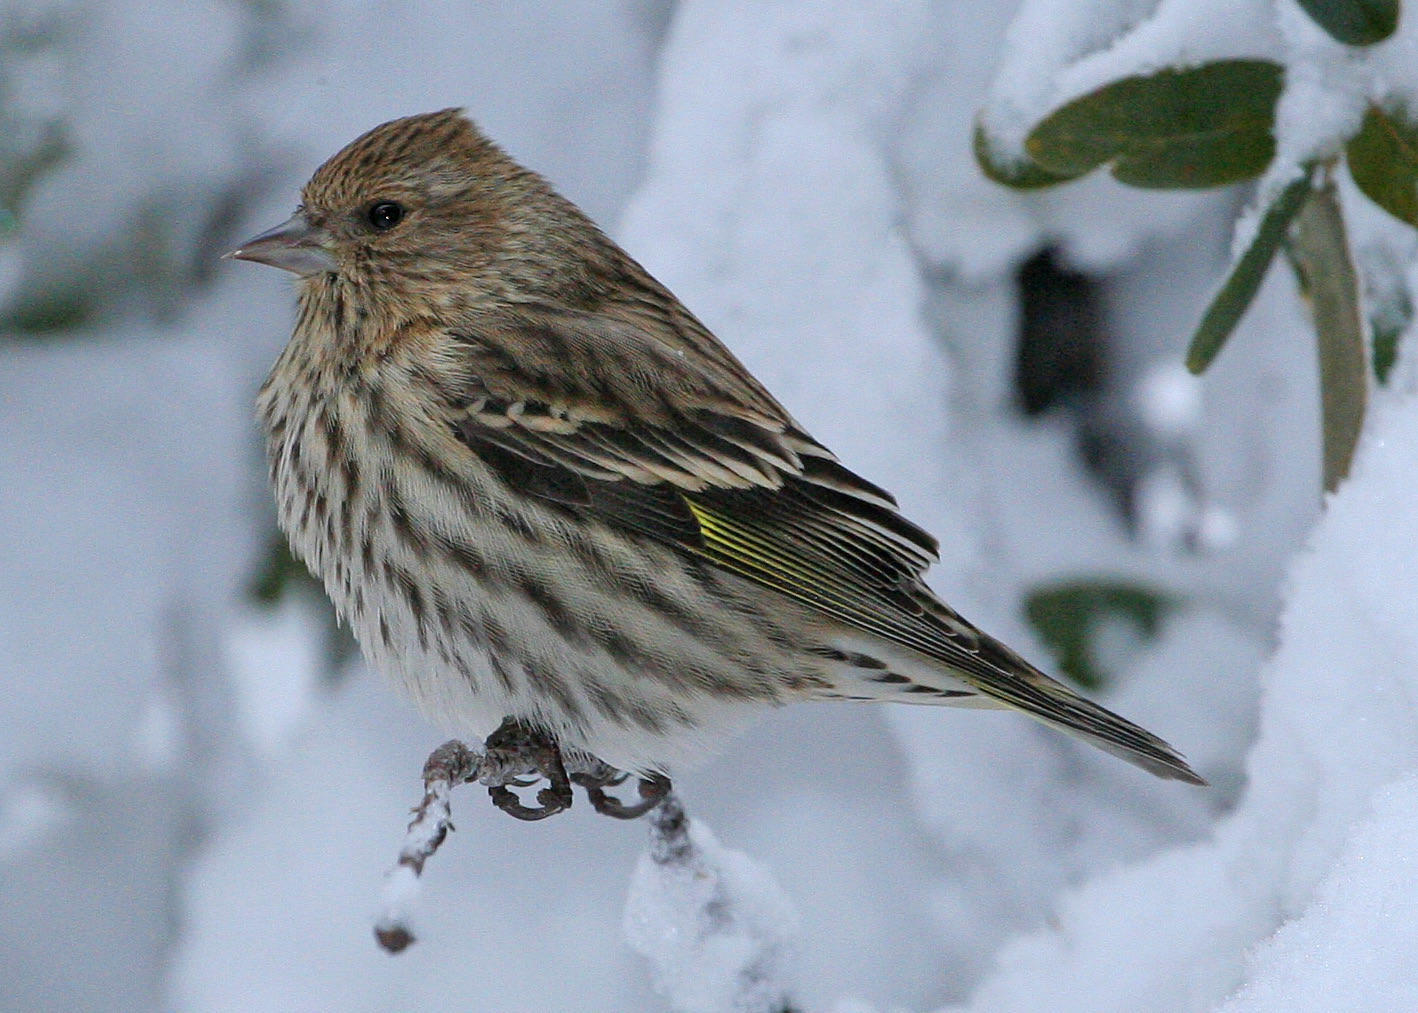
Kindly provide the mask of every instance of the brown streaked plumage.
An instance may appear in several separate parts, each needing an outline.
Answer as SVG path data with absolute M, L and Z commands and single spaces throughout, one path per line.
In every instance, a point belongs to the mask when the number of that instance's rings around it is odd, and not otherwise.
M 316 170 L 295 217 L 232 254 L 289 269 L 302 276 L 296 330 L 259 396 L 281 524 L 375 664 L 395 674 L 430 714 L 464 731 L 484 734 L 510 715 L 564 747 L 640 773 L 663 771 L 767 705 L 830 698 L 1012 706 L 1163 776 L 1201 783 L 1179 754 L 1157 737 L 1078 696 L 955 614 L 921 579 L 937 553 L 933 538 L 899 514 L 892 496 L 853 473 L 808 434 L 693 315 L 569 202 L 483 137 L 457 109 L 384 123 L 357 140 Z

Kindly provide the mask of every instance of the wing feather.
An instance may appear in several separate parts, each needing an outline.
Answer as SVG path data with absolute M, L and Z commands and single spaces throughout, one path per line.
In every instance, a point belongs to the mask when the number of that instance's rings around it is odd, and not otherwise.
M 461 441 L 493 467 L 511 487 L 601 523 L 657 540 L 813 606 L 846 623 L 935 654 L 946 648 L 949 634 L 923 616 L 921 575 L 937 557 L 935 540 L 900 514 L 890 494 L 846 469 L 749 378 L 727 383 L 721 363 L 712 367 L 642 342 L 646 360 L 669 373 L 652 385 L 623 382 L 645 371 L 644 361 L 602 373 L 635 337 L 613 332 L 603 317 L 581 322 L 561 311 L 528 325 L 533 338 L 520 344 L 504 320 L 497 332 L 457 339 L 465 357 L 464 400 L 453 406 L 453 429 Z M 598 367 L 595 381 L 575 372 L 590 361 Z M 559 345 L 584 357 L 579 359 L 551 355 Z M 518 349 L 530 349 L 535 361 L 519 361 Z

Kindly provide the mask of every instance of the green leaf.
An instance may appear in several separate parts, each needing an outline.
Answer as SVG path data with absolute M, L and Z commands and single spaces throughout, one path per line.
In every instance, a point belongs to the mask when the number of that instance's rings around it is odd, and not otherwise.
M 290 585 L 310 580 L 310 575 L 304 564 L 293 555 L 286 537 L 275 532 L 270 538 L 262 555 L 259 567 L 252 575 L 247 587 L 247 593 L 253 601 L 264 606 L 273 606 L 281 601 Z
M 1105 680 L 1092 650 L 1092 645 L 1099 628 L 1106 620 L 1127 620 L 1149 639 L 1157 635 L 1162 618 L 1175 604 L 1171 598 L 1142 585 L 1106 579 L 1066 581 L 1036 588 L 1028 594 L 1025 604 L 1027 618 L 1042 641 L 1053 651 L 1064 674 L 1082 686 L 1097 689 Z
M 1252 301 L 1280 244 L 1311 189 L 1308 172 L 1286 186 L 1265 212 L 1249 245 L 1236 262 L 1208 306 L 1191 340 L 1186 359 L 1187 369 L 1196 374 L 1203 372 L 1212 362 Z
M 1339 42 L 1355 46 L 1370 45 L 1388 38 L 1396 30 L 1399 14 L 1399 0 L 1298 0 L 1299 4 L 1311 18 Z
M 0 315 L 0 331 L 13 331 L 28 336 L 52 336 L 76 329 L 92 321 L 95 308 L 91 291 L 80 284 L 71 284 L 35 296 L 19 298 Z
M 1347 144 L 1347 162 L 1351 176 L 1361 191 L 1386 211 L 1410 225 L 1418 226 L 1418 127 L 1413 126 L 1403 112 L 1391 114 L 1376 106 L 1370 106 L 1357 133 Z
M 1357 275 L 1349 251 L 1345 225 L 1332 181 L 1312 191 L 1299 215 L 1291 248 L 1294 261 L 1304 279 L 1317 339 L 1321 406 L 1324 489 L 1332 492 L 1348 474 L 1362 428 L 1367 398 L 1366 362 Z
M 1223 60 L 1184 70 L 1167 68 L 1148 76 L 1135 76 L 1116 81 L 1060 107 L 1041 122 L 1026 139 L 1026 152 L 1047 172 L 1067 178 L 1074 178 L 1110 162 L 1114 177 L 1129 185 L 1151 188 L 1205 188 L 1251 179 L 1262 173 L 1274 155 L 1273 121 L 1281 86 L 1281 66 L 1266 60 Z
M 1071 177 L 1056 175 L 1029 161 L 1017 162 L 1001 158 L 991 144 L 983 125 L 977 121 L 973 134 L 973 148 L 976 161 L 987 178 L 1003 185 L 1022 190 L 1035 189 L 1065 182 Z

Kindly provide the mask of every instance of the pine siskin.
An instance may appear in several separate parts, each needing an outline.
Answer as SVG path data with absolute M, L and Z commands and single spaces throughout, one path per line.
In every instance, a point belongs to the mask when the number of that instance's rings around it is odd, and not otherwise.
M 1056 682 L 939 601 L 920 578 L 936 557 L 935 539 L 899 514 L 893 497 L 850 471 L 811 437 L 681 303 L 538 175 L 516 164 L 455 109 L 390 121 L 363 135 L 317 169 L 294 216 L 230 254 L 300 275 L 298 322 L 258 399 L 281 524 L 375 665 L 393 674 L 431 716 L 468 731 L 488 731 L 508 716 L 565 750 L 664 781 L 661 774 L 766 706 L 798 700 L 836 699 L 1013 707 L 1166 778 L 1205 783 L 1167 743 Z

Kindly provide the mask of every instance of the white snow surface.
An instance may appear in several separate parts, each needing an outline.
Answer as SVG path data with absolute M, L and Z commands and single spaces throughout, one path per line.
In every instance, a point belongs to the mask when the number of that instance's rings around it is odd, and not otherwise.
M 632 948 L 652 963 L 657 987 L 677 1013 L 775 1013 L 791 1002 L 792 941 L 798 930 L 798 914 L 771 874 L 741 852 L 724 848 L 702 821 L 690 818 L 679 853 L 664 854 L 664 846 L 640 857 L 631 879 L 624 916 L 626 938 Z
M 0 1009 L 662 1011 L 653 968 L 698 966 L 682 929 L 708 880 L 648 881 L 644 826 L 597 818 L 585 804 L 541 825 L 510 821 L 473 785 L 452 794 L 456 831 L 424 871 L 413 948 L 389 959 L 370 932 L 427 755 L 442 739 L 357 662 L 332 681 L 319 671 L 320 623 L 298 599 L 259 615 L 242 596 L 272 522 L 248 404 L 290 325 L 290 284 L 274 272 L 209 262 L 217 251 L 285 217 L 312 167 L 355 134 L 391 116 L 461 104 L 510 150 L 579 201 L 725 340 L 813 433 L 942 540 L 931 583 L 964 614 L 1048 666 L 1021 608 L 1036 586 L 1094 577 L 1143 584 L 1173 601 L 1153 640 L 1120 622 L 1100 636 L 1105 703 L 1172 740 L 1214 784 L 1209 791 L 1159 781 L 1009 713 L 807 705 L 768 715 L 711 764 L 676 781 L 703 851 L 746 919 L 712 967 L 771 936 L 794 1001 L 806 1011 L 1410 1009 L 1416 900 L 1408 854 L 1418 812 L 1418 511 L 1418 371 L 1407 335 L 1391 392 L 1377 398 L 1352 479 L 1320 507 L 1311 337 L 1290 277 L 1276 271 L 1215 368 L 1198 384 L 1177 382 L 1184 339 L 1228 256 L 1237 195 L 1131 192 L 1102 175 L 1045 193 L 1019 194 L 983 180 L 969 153 L 976 111 L 999 137 L 1021 142 L 1031 116 L 1122 71 L 1235 54 L 1304 62 L 1281 108 L 1283 162 L 1324 149 L 1367 99 L 1410 96 L 1414 30 L 1355 56 L 1315 33 L 1292 0 L 1029 1 L 1021 11 L 919 2 L 478 3 L 152 4 L 26 0 L 14 22 L 65 27 L 27 54 L 20 108 L 70 123 L 73 156 L 39 183 L 3 243 L 5 303 L 77 276 L 96 293 L 94 315 L 80 332 L 0 339 L 0 1005 Z M 1138 533 L 1082 467 L 1067 418 L 1025 422 L 1013 408 L 1016 264 L 1046 244 L 1102 282 L 1112 373 L 1105 399 L 1143 432 Z M 1375 299 L 1414 283 L 1418 243 L 1344 186 L 1356 257 L 1379 270 Z
M 1249 953 L 1245 985 L 1218 1009 L 1218 1013 L 1253 1013 L 1284 1008 L 1303 1009 L 1405 1010 L 1418 1007 L 1418 984 L 1410 971 L 1418 945 L 1418 891 L 1414 887 L 1412 840 L 1418 831 L 1418 781 L 1410 775 L 1374 792 L 1371 812 L 1352 826 L 1341 851 L 1303 912 Z

